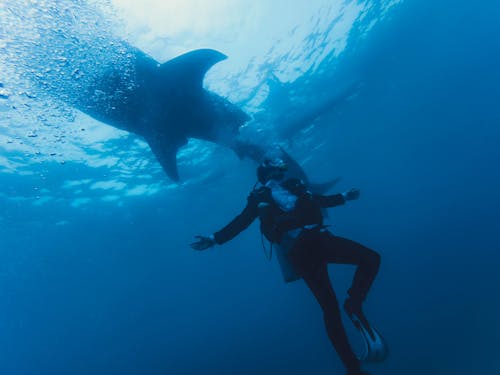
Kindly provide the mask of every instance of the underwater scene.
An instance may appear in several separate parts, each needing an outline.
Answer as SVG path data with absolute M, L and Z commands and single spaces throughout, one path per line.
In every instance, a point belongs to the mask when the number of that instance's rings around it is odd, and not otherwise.
M 500 339 L 500 247 L 495 235 L 500 233 L 500 25 L 500 2 L 395 0 L 0 0 L 0 375 L 169 374 L 259 374 L 438 375 L 500 374 L 498 346 Z M 294 233 L 289 258 L 302 243 L 307 260 L 321 247 L 336 260 L 316 264 L 289 281 L 282 260 L 286 237 Z M 265 227 L 269 204 L 283 214 L 271 230 L 283 229 L 271 242 Z M 284 171 L 296 185 L 270 184 L 269 171 Z M 306 220 L 296 212 L 302 201 L 315 205 L 315 219 Z M 267 192 L 270 204 L 252 200 L 256 192 Z M 363 300 L 363 312 L 343 301 Z M 310 232 L 316 233 L 319 243 L 303 240 Z M 285 218 L 301 223 L 284 229 Z M 342 344 L 344 326 L 351 347 Z M 235 218 L 230 229 L 221 230 Z

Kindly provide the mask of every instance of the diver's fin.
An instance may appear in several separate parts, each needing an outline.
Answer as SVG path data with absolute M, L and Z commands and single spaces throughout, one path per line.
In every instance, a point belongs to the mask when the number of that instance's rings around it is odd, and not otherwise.
M 364 349 L 362 354 L 358 356 L 360 361 L 365 362 L 383 362 L 389 356 L 389 349 L 387 343 L 380 333 L 372 326 L 368 322 L 364 316 L 361 317 L 354 313 L 348 314 L 351 320 L 361 335 L 363 343 Z
M 160 66 L 160 75 L 167 79 L 175 79 L 176 83 L 181 81 L 182 85 L 176 85 L 177 90 L 184 88 L 185 90 L 200 89 L 202 88 L 203 79 L 207 71 L 215 64 L 227 58 L 227 56 L 213 49 L 198 49 L 179 56 L 165 63 Z
M 178 182 L 179 178 L 177 164 L 177 154 L 178 148 L 187 143 L 187 139 L 184 141 L 177 144 L 170 142 L 166 141 L 162 138 L 146 138 L 146 142 L 147 141 L 153 153 L 156 157 L 168 177 L 174 181 Z
M 367 343 L 368 349 L 366 356 L 361 361 L 368 362 L 376 362 L 376 363 L 385 361 L 389 355 L 389 349 L 387 343 L 383 337 L 375 327 L 371 327 L 371 335 L 367 332 L 364 333 L 364 336 Z

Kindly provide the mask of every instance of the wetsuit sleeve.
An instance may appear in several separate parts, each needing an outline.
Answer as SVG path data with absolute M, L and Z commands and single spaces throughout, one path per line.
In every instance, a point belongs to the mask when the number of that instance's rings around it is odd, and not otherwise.
M 314 194 L 313 199 L 318 202 L 320 206 L 324 208 L 329 207 L 334 207 L 336 206 L 345 204 L 346 201 L 342 194 L 334 194 L 332 195 L 326 195 L 328 196 L 320 195 L 315 195 Z
M 258 216 L 258 208 L 256 202 L 252 199 L 252 195 L 250 195 L 246 206 L 242 212 L 238 215 L 228 224 L 223 228 L 221 230 L 214 233 L 214 239 L 217 244 L 222 244 L 232 239 L 248 227 Z

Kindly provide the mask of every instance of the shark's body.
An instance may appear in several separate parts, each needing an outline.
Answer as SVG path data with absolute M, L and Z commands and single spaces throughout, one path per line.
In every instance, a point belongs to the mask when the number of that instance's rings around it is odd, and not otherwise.
M 226 58 L 221 52 L 207 49 L 192 51 L 161 64 L 139 50 L 133 51 L 133 62 L 129 75 L 124 77 L 121 71 L 108 71 L 102 76 L 97 78 L 94 85 L 81 95 L 74 104 L 80 110 L 100 121 L 113 126 L 143 136 L 168 176 L 175 181 L 179 180 L 176 158 L 177 150 L 188 142 L 189 137 L 213 142 L 233 148 L 242 156 L 235 141 L 239 128 L 250 118 L 247 114 L 224 98 L 203 88 L 202 83 L 206 72 L 216 63 Z

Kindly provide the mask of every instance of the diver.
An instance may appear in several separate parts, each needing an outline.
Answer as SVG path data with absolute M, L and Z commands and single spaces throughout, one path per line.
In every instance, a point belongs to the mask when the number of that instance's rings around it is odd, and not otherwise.
M 346 201 L 358 199 L 360 192 L 356 188 L 340 194 L 326 195 L 312 194 L 300 179 L 286 178 L 287 164 L 281 159 L 277 158 L 264 161 L 257 169 L 258 181 L 249 195 L 245 209 L 222 229 L 209 236 L 195 236 L 196 241 L 189 245 L 196 250 L 205 250 L 217 244 L 220 245 L 230 240 L 244 230 L 258 217 L 260 221 L 261 232 L 271 243 L 271 249 L 275 246 L 279 258 L 285 259 L 294 274 L 288 281 L 302 278 L 316 298 L 322 309 L 327 333 L 331 342 L 347 370 L 347 375 L 370 375 L 361 370 L 361 361 L 355 354 L 349 342 L 342 320 L 338 302 L 328 274 L 327 266 L 331 263 L 357 265 L 356 271 L 343 308 L 351 318 L 355 316 L 369 327 L 362 309 L 362 305 L 379 269 L 380 257 L 378 253 L 356 242 L 332 234 L 323 223 L 322 208 L 343 205 Z

